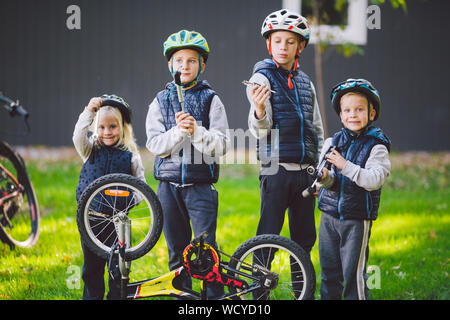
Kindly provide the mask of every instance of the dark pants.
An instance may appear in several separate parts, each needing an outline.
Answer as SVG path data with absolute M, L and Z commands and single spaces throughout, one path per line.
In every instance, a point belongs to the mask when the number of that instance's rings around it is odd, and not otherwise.
M 300 245 L 306 252 L 310 252 L 316 240 L 316 233 L 314 217 L 314 213 L 315 201 L 314 197 L 303 198 L 301 194 L 311 183 L 311 177 L 305 170 L 297 171 L 287 171 L 284 167 L 280 166 L 277 174 L 273 175 L 260 175 L 260 182 L 261 204 L 260 219 L 257 230 L 257 235 L 264 234 L 280 234 L 283 225 L 286 209 L 288 211 L 290 235 L 291 239 Z
M 367 279 L 366 268 L 369 252 L 368 244 L 370 236 L 371 225 L 371 221 L 365 220 L 341 220 L 323 212 L 321 219 L 319 234 L 319 251 L 321 270 L 321 289 L 320 287 L 321 298 L 325 300 L 339 300 L 343 298 L 351 300 L 364 300 L 369 298 L 369 291 L 366 283 Z
M 205 242 L 216 248 L 216 234 L 218 207 L 218 194 L 214 187 L 210 184 L 195 184 L 191 186 L 182 187 L 178 187 L 165 181 L 160 181 L 158 187 L 157 194 L 162 206 L 164 219 L 163 230 L 168 249 L 169 257 L 169 269 L 173 270 L 183 265 L 183 251 L 189 244 L 192 238 L 192 229 L 195 237 L 206 231 L 208 235 Z M 207 289 L 207 294 L 209 299 L 214 299 L 224 295 L 223 286 L 208 284 Z M 183 282 L 183 286 L 190 289 L 192 286 L 191 279 L 187 276 Z
M 81 244 L 83 252 L 84 260 L 82 271 L 82 278 L 84 283 L 83 296 L 83 300 L 101 300 L 104 298 L 105 290 L 105 283 L 104 279 L 105 267 L 108 262 L 106 259 L 101 258 L 93 252 L 82 242 Z M 102 242 L 111 247 L 115 241 L 115 237 L 110 236 L 113 232 L 115 235 L 114 224 L 107 221 L 99 223 L 95 220 L 94 225 L 91 225 L 92 230 Z M 118 258 L 114 257 L 111 264 L 111 273 L 113 274 L 114 278 L 109 275 L 109 291 L 106 298 L 114 300 L 120 299 L 120 283 L 121 278 L 118 263 Z
M 84 262 L 82 270 L 82 278 L 84 283 L 83 296 L 83 300 L 101 300 L 104 298 L 105 290 L 105 280 L 104 282 L 105 265 L 107 265 L 108 261 L 99 257 L 94 253 L 82 242 L 82 247 L 84 258 Z M 109 287 L 109 291 L 107 295 L 107 299 L 112 300 L 116 300 L 120 299 L 120 272 L 117 263 L 117 259 L 113 259 L 112 268 L 112 272 L 114 276 L 114 280 L 110 274 L 108 283 Z

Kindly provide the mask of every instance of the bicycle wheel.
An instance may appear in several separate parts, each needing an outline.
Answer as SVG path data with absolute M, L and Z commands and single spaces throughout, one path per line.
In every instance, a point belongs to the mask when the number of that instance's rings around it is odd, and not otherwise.
M 246 276 L 235 274 L 235 276 L 247 282 L 249 286 L 254 288 L 250 292 L 237 296 L 241 299 L 262 300 L 290 300 L 295 299 L 302 300 L 311 299 L 314 294 L 316 284 L 315 273 L 313 266 L 308 255 L 298 244 L 291 240 L 278 235 L 268 234 L 264 234 L 252 238 L 245 242 L 236 250 L 231 259 L 229 266 L 258 280 L 251 280 L 252 278 Z M 229 289 L 231 293 L 239 292 L 239 290 L 231 287 Z
M 18 153 L 6 142 L 0 141 L 0 200 L 0 230 L 0 239 L 12 248 L 15 246 L 22 247 L 31 247 L 35 245 L 39 237 L 39 210 L 33 186 L 29 178 L 24 161 Z
M 124 174 L 110 174 L 99 178 L 92 182 L 82 194 L 78 202 L 77 215 L 77 223 L 82 241 L 95 253 L 106 260 L 119 240 L 114 221 L 116 217 L 126 216 L 131 228 L 131 242 L 125 250 L 125 260 L 130 261 L 140 258 L 153 248 L 161 234 L 163 221 L 161 205 L 156 195 L 150 187 L 141 180 L 133 176 Z

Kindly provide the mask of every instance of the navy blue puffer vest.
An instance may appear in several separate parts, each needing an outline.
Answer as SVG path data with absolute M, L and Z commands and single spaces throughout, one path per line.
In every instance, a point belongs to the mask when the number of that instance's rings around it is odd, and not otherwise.
M 164 158 L 156 157 L 154 165 L 154 179 L 182 184 L 199 183 L 213 183 L 217 182 L 219 175 L 219 165 L 210 157 L 203 155 L 190 144 L 184 155 L 182 150 L 174 158 L 173 155 Z M 202 126 L 209 130 L 209 115 L 212 99 L 216 94 L 211 88 L 207 82 L 203 80 L 198 82 L 194 87 L 184 91 L 184 102 L 185 112 L 188 113 L 196 119 L 197 123 L 201 122 Z M 181 110 L 181 106 L 179 102 L 175 84 L 172 82 L 167 84 L 165 89 L 157 94 L 157 98 L 162 115 L 166 132 L 176 125 L 175 114 Z
M 373 220 L 377 219 L 381 192 L 381 188 L 373 191 L 368 191 L 359 186 L 348 178 L 342 175 L 339 169 L 334 166 L 332 167 L 336 174 L 334 185 L 328 189 L 322 188 L 319 193 L 318 209 L 324 212 L 342 220 L 350 219 L 363 220 Z M 332 139 L 332 144 L 337 147 L 342 156 L 353 163 L 364 168 L 371 151 L 374 146 L 378 144 L 384 144 L 390 151 L 390 142 L 381 129 L 376 127 L 370 127 L 364 134 L 358 135 L 352 135 L 348 130 L 343 129 L 335 134 Z
M 105 175 L 113 173 L 117 173 L 132 174 L 131 167 L 131 163 L 132 153 L 129 151 L 125 151 L 115 147 L 103 147 L 98 148 L 94 147 L 88 160 L 86 160 L 82 167 L 80 174 L 79 181 L 76 191 L 76 199 L 78 201 L 82 193 L 87 187 L 91 183 L 98 178 Z M 92 202 L 95 206 L 91 210 L 108 214 L 112 214 L 112 211 L 107 202 L 113 203 L 109 196 L 104 195 L 103 197 L 98 197 L 97 201 Z M 127 197 L 119 200 L 124 202 L 122 206 L 117 199 L 115 200 L 116 206 L 119 209 L 126 206 L 125 201 L 126 203 Z
M 271 95 L 270 101 L 272 105 L 273 115 L 273 124 L 272 129 L 279 129 L 278 137 L 273 137 L 269 134 L 266 141 L 263 139 L 258 140 L 258 158 L 264 162 L 273 159 L 274 154 L 278 153 L 280 163 L 307 163 L 315 165 L 318 160 L 318 137 L 313 126 L 313 119 L 314 105 L 310 81 L 309 77 L 303 72 L 299 70 L 293 71 L 293 79 L 294 89 L 289 89 L 288 84 L 289 71 L 277 67 L 275 63 L 270 59 L 266 59 L 257 63 L 254 68 L 254 73 L 261 73 L 269 80 L 271 87 L 276 93 Z M 271 145 L 273 140 L 275 146 Z

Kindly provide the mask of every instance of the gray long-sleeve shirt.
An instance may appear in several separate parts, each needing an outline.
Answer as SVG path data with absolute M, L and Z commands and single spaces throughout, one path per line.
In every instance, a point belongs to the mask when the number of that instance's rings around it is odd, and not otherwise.
M 369 191 L 380 189 L 384 183 L 385 179 L 390 173 L 391 165 L 387 148 L 383 144 L 378 144 L 373 147 L 367 160 L 364 169 L 348 160 L 341 171 L 341 173 L 359 186 Z M 331 169 L 329 174 L 326 178 L 322 180 L 319 186 L 326 188 L 328 188 L 332 186 L 335 180 L 335 174 Z M 324 143 L 319 161 L 321 161 L 332 142 L 332 138 L 328 138 Z

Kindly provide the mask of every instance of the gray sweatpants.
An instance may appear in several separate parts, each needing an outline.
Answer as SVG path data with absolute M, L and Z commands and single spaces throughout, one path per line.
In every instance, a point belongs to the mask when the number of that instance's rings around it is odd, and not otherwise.
M 369 298 L 369 291 L 366 284 L 367 278 L 366 268 L 369 252 L 368 244 L 370 236 L 372 222 L 367 220 L 341 220 L 322 212 L 319 233 L 319 251 L 321 270 L 321 285 L 320 292 L 322 300 L 341 300 L 343 295 L 344 299 L 355 300 L 364 300 Z

